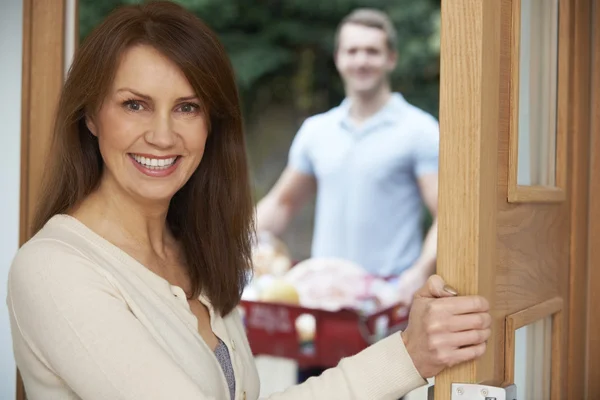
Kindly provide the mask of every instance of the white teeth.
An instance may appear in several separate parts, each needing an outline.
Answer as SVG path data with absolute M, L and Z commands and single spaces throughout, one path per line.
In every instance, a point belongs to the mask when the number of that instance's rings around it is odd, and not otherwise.
M 149 169 L 165 169 L 173 165 L 177 158 L 178 157 L 173 157 L 166 159 L 162 159 L 150 158 L 137 155 L 132 155 L 133 158 L 140 164 Z

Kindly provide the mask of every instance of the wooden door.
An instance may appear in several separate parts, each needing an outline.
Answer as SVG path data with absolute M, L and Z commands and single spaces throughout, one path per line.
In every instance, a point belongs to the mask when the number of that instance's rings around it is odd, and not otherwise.
M 440 112 L 440 176 L 438 273 L 463 294 L 481 294 L 490 300 L 494 323 L 486 354 L 479 360 L 452 368 L 437 376 L 435 382 L 435 400 L 446 400 L 466 395 L 472 384 L 505 387 L 518 381 L 519 399 L 584 399 L 588 188 L 589 168 L 590 20 L 592 0 L 443 0 L 442 5 Z M 466 400 L 486 397 L 483 386 L 476 397 L 461 397 Z

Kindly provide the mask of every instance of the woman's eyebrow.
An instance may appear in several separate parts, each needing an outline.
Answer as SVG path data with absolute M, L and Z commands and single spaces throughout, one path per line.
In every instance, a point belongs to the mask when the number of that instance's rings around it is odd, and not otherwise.
M 181 97 L 176 100 L 176 102 L 187 101 L 199 99 L 199 97 L 195 95 L 189 95 L 191 96 Z
M 148 101 L 152 100 L 151 96 L 140 93 L 138 91 L 128 88 L 121 88 L 117 90 L 117 93 L 124 91 L 127 91 L 143 99 Z M 200 99 L 197 95 L 193 94 L 188 96 L 182 97 L 176 99 L 176 102 L 180 102 Z
M 145 100 L 151 100 L 151 97 L 147 95 L 142 94 L 136 91 L 129 88 L 121 88 L 117 90 L 117 93 L 125 91 L 131 92 L 133 94 Z

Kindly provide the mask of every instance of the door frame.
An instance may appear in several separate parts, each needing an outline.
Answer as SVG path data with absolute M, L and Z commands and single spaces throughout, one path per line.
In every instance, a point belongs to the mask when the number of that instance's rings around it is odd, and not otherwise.
M 54 120 L 55 107 L 63 85 L 65 74 L 78 41 L 78 0 L 23 0 L 23 45 L 21 107 L 20 210 L 19 247 L 31 237 L 31 225 L 39 195 L 39 188 L 45 166 L 44 160 L 48 151 Z M 25 400 L 26 396 L 20 374 L 17 368 L 16 400 Z
M 573 4 L 573 22 L 571 66 L 571 82 L 569 118 L 569 135 L 572 139 L 570 157 L 571 199 L 571 229 L 569 275 L 569 289 L 568 310 L 564 330 L 567 334 L 566 371 L 565 381 L 566 387 L 566 399 L 586 399 L 586 387 L 590 378 L 586 370 L 587 336 L 587 315 L 589 306 L 588 289 L 589 260 L 588 255 L 589 249 L 593 248 L 590 232 L 591 225 L 588 217 L 591 205 L 590 199 L 592 187 L 590 180 L 591 175 L 590 164 L 591 160 L 590 147 L 592 133 L 590 124 L 591 110 L 591 46 L 592 28 L 591 24 L 592 4 L 595 0 L 571 0 Z M 600 27 L 595 27 L 597 32 Z
M 593 30 L 591 47 L 592 51 L 590 68 L 591 72 L 591 106 L 590 129 L 591 133 L 590 154 L 590 186 L 588 219 L 589 223 L 588 238 L 589 243 L 588 262 L 588 293 L 587 304 L 600 304 L 600 253 L 600 194 L 600 155 L 600 115 L 600 58 L 600 0 L 594 0 L 591 12 L 592 25 L 597 28 Z M 587 326 L 586 351 L 587 355 L 586 366 L 586 398 L 591 399 L 600 398 L 600 347 L 600 307 L 587 307 Z

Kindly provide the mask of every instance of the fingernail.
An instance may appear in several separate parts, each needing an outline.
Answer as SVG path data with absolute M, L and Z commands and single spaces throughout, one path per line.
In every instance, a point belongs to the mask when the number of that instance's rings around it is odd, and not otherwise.
M 444 287 L 444 291 L 451 294 L 455 296 L 458 295 L 458 291 L 456 289 L 449 285 L 445 285 Z

